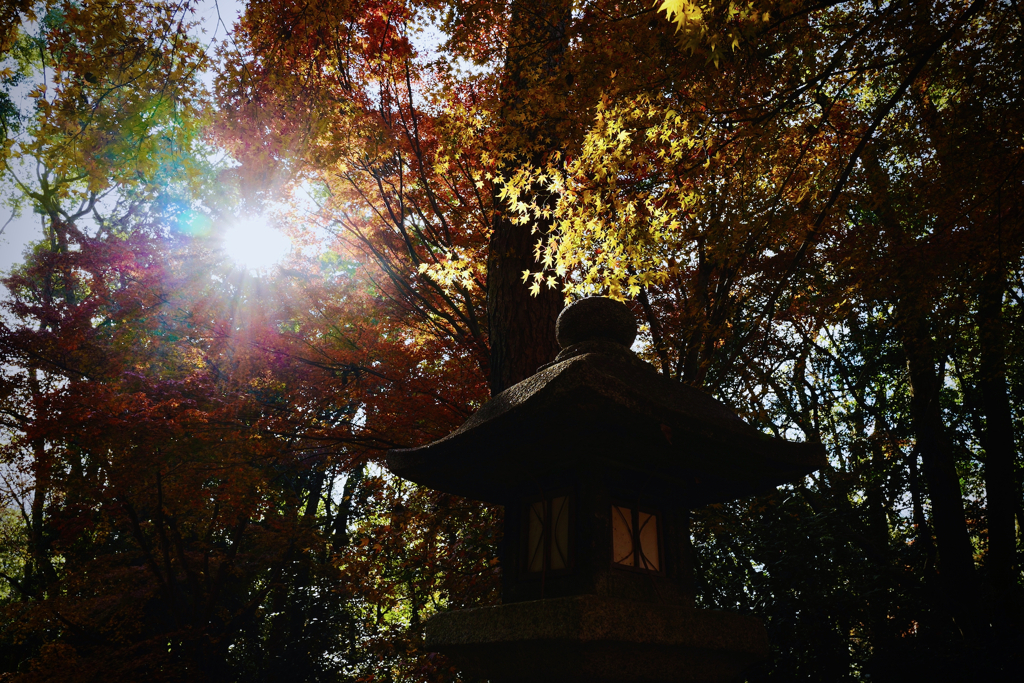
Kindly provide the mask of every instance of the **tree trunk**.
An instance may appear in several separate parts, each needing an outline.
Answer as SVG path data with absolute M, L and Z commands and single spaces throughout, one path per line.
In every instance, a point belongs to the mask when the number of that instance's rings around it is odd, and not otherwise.
M 923 573 L 927 578 L 931 576 L 936 564 L 936 553 L 933 541 L 931 527 L 924 512 L 923 495 L 921 489 L 917 464 L 919 456 L 916 446 L 907 457 L 906 462 L 908 481 L 908 488 L 910 489 L 912 505 L 912 513 L 916 536 L 915 547 L 921 551 L 924 557 Z
M 911 417 L 916 440 L 916 449 L 919 454 L 932 505 L 932 519 L 938 557 L 939 571 L 945 594 L 954 613 L 960 617 L 960 626 L 964 631 L 969 626 L 963 619 L 968 615 L 974 581 L 973 549 L 969 537 L 959 479 L 950 445 L 945 436 L 939 399 L 943 373 L 939 371 L 934 342 L 928 325 L 921 311 L 913 311 L 901 321 L 901 340 L 908 363 L 911 388 Z
M 989 545 L 986 563 L 989 580 L 997 593 L 1008 590 L 1015 582 L 1016 533 L 1014 519 L 1019 496 L 1015 476 L 1015 449 L 1011 410 L 1007 388 L 1005 357 L 1006 353 L 1002 314 L 1002 304 L 1005 286 L 1005 273 L 994 271 L 984 274 L 978 294 L 977 324 L 980 348 L 979 381 L 985 415 L 985 475 Z
M 487 298 L 490 348 L 490 394 L 495 395 L 534 373 L 539 366 L 552 360 L 558 351 L 555 335 L 555 321 L 563 305 L 563 295 L 559 289 L 542 288 L 538 296 L 533 297 L 522 280 L 522 271 L 536 271 L 537 265 L 533 258 L 533 245 L 538 237 L 531 234 L 528 226 L 513 226 L 505 216 L 498 216 L 489 246 L 488 267 L 488 294 Z
M 933 272 L 927 269 L 911 269 L 911 256 L 902 256 L 907 262 L 902 273 L 892 281 L 897 299 L 897 329 L 909 370 L 911 395 L 911 419 L 916 442 L 914 450 L 921 458 L 922 469 L 932 506 L 932 521 L 939 574 L 948 603 L 962 630 L 966 630 L 974 584 L 973 550 L 967 528 L 962 493 L 953 455 L 946 437 L 940 402 L 940 393 L 944 376 L 944 360 L 940 363 L 929 318 L 934 315 L 934 302 L 938 296 L 933 285 Z M 903 255 L 918 254 L 891 200 L 889 177 L 879 162 L 874 147 L 868 146 L 863 157 L 867 180 L 873 193 L 879 200 L 879 210 L 882 223 L 892 240 L 893 253 Z
M 534 255 L 535 245 L 550 225 L 538 223 L 516 224 L 507 204 L 495 196 L 495 211 L 489 245 L 487 291 L 490 355 L 490 388 L 493 396 L 534 373 L 538 366 L 552 360 L 558 351 L 555 335 L 555 321 L 563 305 L 563 296 L 558 288 L 543 287 L 535 298 L 523 281 L 523 271 L 537 272 L 539 266 Z M 559 77 L 561 58 L 566 48 L 570 4 L 562 0 L 518 0 L 512 4 L 506 62 L 506 79 L 502 96 L 500 157 L 508 160 L 501 170 L 506 177 L 520 164 L 543 165 L 560 147 L 557 106 L 564 96 L 565 79 Z M 542 203 L 553 205 L 554 197 L 547 197 Z M 543 188 L 537 188 L 534 194 L 541 195 Z

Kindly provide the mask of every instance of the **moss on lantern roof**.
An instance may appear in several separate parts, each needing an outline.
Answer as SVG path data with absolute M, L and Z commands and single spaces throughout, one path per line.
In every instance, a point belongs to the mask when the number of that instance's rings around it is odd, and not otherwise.
M 760 433 L 718 400 L 701 391 L 665 377 L 630 351 L 636 323 L 623 303 L 596 297 L 579 301 L 564 310 L 558 321 L 558 337 L 563 349 L 554 362 L 490 400 L 453 434 L 420 448 L 391 450 L 386 463 L 393 473 L 434 489 L 501 505 L 540 482 L 597 475 L 615 478 L 652 480 L 675 491 L 692 507 L 767 492 L 780 484 L 802 478 L 825 463 L 822 444 L 792 442 Z

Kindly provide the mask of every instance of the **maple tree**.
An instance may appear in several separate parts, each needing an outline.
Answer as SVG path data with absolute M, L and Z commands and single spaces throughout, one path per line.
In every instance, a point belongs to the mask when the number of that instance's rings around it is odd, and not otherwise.
M 12 141 L 7 180 L 46 222 L 44 235 L 10 276 L 0 346 L 4 355 L 4 667 L 26 681 L 113 678 L 260 678 L 273 671 L 311 678 L 357 677 L 386 666 L 437 669 L 424 652 L 418 665 L 401 621 L 443 601 L 483 600 L 494 590 L 493 567 L 479 546 L 494 527 L 483 509 L 428 492 L 410 492 L 367 461 L 384 448 L 438 437 L 469 414 L 464 404 L 480 395 L 470 353 L 432 344 L 422 333 L 395 331 L 402 316 L 372 295 L 373 281 L 354 278 L 350 260 L 326 258 L 298 268 L 272 288 L 224 265 L 213 248 L 210 223 L 230 204 L 229 174 L 208 166 L 209 150 L 198 136 L 208 111 L 197 77 L 204 55 L 189 33 L 187 5 L 57 4 L 40 9 L 40 34 L 20 37 L 28 75 L 44 77 L 22 137 Z M 426 369 L 448 368 L 442 384 Z M 26 158 L 42 173 L 23 174 Z
M 379 466 L 386 448 L 419 445 L 448 433 L 485 400 L 555 355 L 551 323 L 565 299 L 599 292 L 630 300 L 643 324 L 640 353 L 668 376 L 715 393 L 767 432 L 825 442 L 831 463 L 812 478 L 769 496 L 695 512 L 693 527 L 702 605 L 760 613 L 774 642 L 772 660 L 750 679 L 1001 678 L 1022 665 L 1012 646 L 1020 632 L 1021 386 L 1021 13 L 1013 2 L 505 2 L 371 0 L 345 3 L 261 0 L 249 3 L 219 57 L 212 95 L 195 80 L 208 58 L 188 31 L 188 4 L 19 3 L 18 15 L 41 17 L 36 33 L 2 23 L 6 84 L 50 72 L 29 118 L 5 113 L 7 177 L 25 203 L 47 218 L 45 236 L 10 275 L 2 331 L 5 489 L 2 548 L 5 666 L 25 680 L 62 680 L 71 666 L 83 676 L 446 680 L 458 674 L 421 648 L 419 626 L 434 610 L 495 601 L 498 511 L 395 480 Z M 287 205 L 294 240 L 327 245 L 316 255 L 295 254 L 277 274 L 252 278 L 221 261 L 211 242 L 225 213 L 276 202 Z M 212 167 L 211 145 L 227 150 L 239 165 Z
M 866 310 L 891 324 L 908 366 L 911 461 L 904 475 L 925 480 L 910 483 L 919 543 L 937 565 L 942 594 L 931 599 L 976 643 L 989 616 L 1020 590 L 1011 508 L 1020 509 L 1019 460 L 1002 357 L 1005 272 L 1019 269 L 1020 216 L 1020 158 L 1010 142 L 1020 125 L 1016 103 L 1004 93 L 1016 91 L 1020 16 L 1012 8 L 979 3 L 804 6 L 800 4 L 665 3 L 661 5 L 678 24 L 681 45 L 718 69 L 697 68 L 675 88 L 612 94 L 598 106 L 596 123 L 573 162 L 539 170 L 549 187 L 562 198 L 554 213 L 557 226 L 546 242 L 544 264 L 580 292 L 610 291 L 638 297 L 648 315 L 653 352 L 664 370 L 705 386 L 741 381 L 733 401 L 774 394 L 791 424 L 810 438 L 824 438 L 822 411 L 834 410 L 816 376 L 833 354 L 821 355 L 847 329 L 861 327 Z M 990 394 L 988 414 L 973 404 L 973 436 L 984 440 L 989 551 L 983 582 L 1000 597 L 984 608 L 967 508 L 975 492 L 961 484 L 966 463 L 952 434 L 941 393 L 951 348 L 965 332 L 994 345 L 977 382 Z M 862 438 L 878 438 L 892 417 L 879 407 L 880 397 L 856 394 Z M 658 297 L 673 311 L 686 310 L 681 338 L 666 337 Z M 875 528 L 888 524 L 879 511 L 893 504 L 875 499 L 870 506 Z M 521 200 L 516 208 L 527 218 L 547 210 L 543 205 Z M 993 316 L 972 331 L 963 326 L 972 316 Z M 539 177 L 532 172 L 511 185 L 514 193 Z M 860 374 L 844 368 L 843 381 L 849 385 Z M 925 519 L 921 497 L 927 496 L 933 515 Z M 961 375 L 960 392 L 976 391 Z M 734 54 L 719 49 L 729 35 Z M 755 414 L 764 410 L 764 398 L 750 406 Z M 854 456 L 856 443 L 835 452 Z

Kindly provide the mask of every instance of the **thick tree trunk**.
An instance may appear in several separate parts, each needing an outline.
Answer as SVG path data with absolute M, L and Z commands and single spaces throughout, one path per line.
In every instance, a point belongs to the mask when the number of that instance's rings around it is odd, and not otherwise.
M 930 495 L 940 577 L 951 608 L 961 617 L 967 616 L 974 586 L 973 549 L 969 537 L 959 479 L 950 445 L 945 436 L 939 399 L 943 373 L 939 371 L 937 356 L 928 325 L 920 311 L 912 311 L 909 317 L 903 319 L 901 326 L 902 343 L 907 360 L 911 386 L 911 415 L 916 441 L 916 451 L 920 454 L 923 471 Z M 961 622 L 960 627 L 965 630 L 970 625 Z
M 488 308 L 490 351 L 490 386 L 492 396 L 533 374 L 539 366 L 552 360 L 558 351 L 555 335 L 555 321 L 563 305 L 563 296 L 560 290 L 543 288 L 537 297 L 532 297 L 520 274 L 525 270 L 535 271 L 537 266 L 533 258 L 533 246 L 537 237 L 531 234 L 528 227 L 510 225 L 506 218 L 498 217 L 490 243 L 488 263 Z
M 979 387 L 981 391 L 985 415 L 985 473 L 989 546 L 986 563 L 989 580 L 997 593 L 1009 589 L 1015 582 L 1016 532 L 1014 518 L 1019 497 L 1015 474 L 1015 450 L 1011 410 L 1007 388 L 1005 357 L 1006 353 L 1002 314 L 1005 277 L 1002 272 L 990 272 L 984 276 L 978 294 L 977 324 L 980 344 Z
M 490 386 L 492 396 L 534 373 L 538 366 L 553 359 L 558 350 L 555 338 L 555 320 L 563 305 L 563 296 L 558 288 L 542 287 L 538 296 L 532 296 L 523 280 L 523 271 L 535 272 L 540 268 L 534 256 L 536 243 L 549 226 L 514 223 L 507 204 L 496 197 L 493 230 L 489 245 L 487 298 L 490 352 Z M 557 105 L 566 81 L 559 74 L 561 57 L 566 48 L 569 4 L 563 0 L 516 0 L 512 5 L 506 63 L 506 78 L 502 100 L 501 158 L 509 160 L 502 169 L 507 176 L 520 164 L 541 165 L 560 148 Z

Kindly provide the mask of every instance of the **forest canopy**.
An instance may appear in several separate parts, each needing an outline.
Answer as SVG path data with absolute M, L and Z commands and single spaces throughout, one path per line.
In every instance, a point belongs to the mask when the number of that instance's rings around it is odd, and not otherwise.
M 35 219 L 40 230 L 4 277 L 0 311 L 0 681 L 458 681 L 459 671 L 423 646 L 421 623 L 437 611 L 498 602 L 502 510 L 402 482 L 382 467 L 387 449 L 417 446 L 450 433 L 486 401 L 555 357 L 554 319 L 566 303 L 595 293 L 624 300 L 641 322 L 637 353 L 663 375 L 716 396 L 765 433 L 826 446 L 828 467 L 772 494 L 692 511 L 699 606 L 756 614 L 767 626 L 773 653 L 748 681 L 1018 680 L 1024 670 L 1022 554 L 1024 406 L 1024 9 L 1016 0 L 814 1 L 558 0 L 251 0 L 233 22 L 226 3 L 193 0 L 5 0 L 0 13 L 0 160 L 5 211 Z M 274 224 L 292 243 L 261 271 L 234 260 L 227 234 L 258 243 L 257 216 Z

